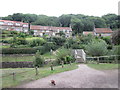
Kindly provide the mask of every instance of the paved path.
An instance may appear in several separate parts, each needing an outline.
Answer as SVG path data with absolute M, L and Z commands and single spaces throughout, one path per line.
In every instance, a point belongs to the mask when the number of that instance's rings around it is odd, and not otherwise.
M 104 71 L 106 70 L 102 71 L 93 69 L 84 64 L 80 64 L 78 69 L 72 70 L 73 71 L 68 71 L 53 75 L 47 77 L 34 81 L 31 82 L 20 86 L 17 87 L 19 88 L 118 88 L 118 70 L 110 70 Z M 56 81 L 56 85 L 55 86 L 51 85 L 50 81 L 52 80 L 55 80 Z

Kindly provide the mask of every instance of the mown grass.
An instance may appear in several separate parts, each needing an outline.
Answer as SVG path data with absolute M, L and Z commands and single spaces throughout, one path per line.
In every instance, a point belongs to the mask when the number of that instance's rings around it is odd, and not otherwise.
M 120 65 L 116 64 L 87 64 L 89 67 L 100 70 L 105 70 L 114 69 L 118 69 L 119 67 L 118 66 Z
M 2 58 L 2 62 L 14 62 L 27 61 L 33 61 L 34 60 L 34 56 L 23 56 L 19 55 L 21 56 L 3 56 Z
M 3 88 L 14 87 L 18 85 L 22 84 L 35 80 L 45 77 L 49 75 L 50 75 L 66 71 L 72 70 L 78 68 L 77 64 L 72 63 L 74 64 L 70 65 L 64 65 L 64 68 L 63 68 L 60 66 L 55 66 L 53 71 L 50 70 L 50 67 L 43 67 L 38 69 L 38 75 L 35 74 L 35 69 L 33 68 L 26 68 L 22 69 L 20 68 L 14 69 L 8 68 L 10 69 L 3 69 L 2 73 L 3 71 L 3 76 L 10 74 L 13 72 L 16 72 L 15 78 L 17 79 L 13 80 L 13 76 L 11 75 L 6 77 L 2 77 L 2 86 Z M 25 72 L 24 71 L 28 70 L 27 71 L 29 72 Z M 24 72 L 23 74 L 20 72 Z M 10 73 L 7 72 L 8 70 L 9 72 Z
M 17 56 L 13 55 L 15 56 L 2 56 L 2 61 L 5 62 L 14 62 L 27 61 L 34 61 L 35 59 L 34 54 L 32 57 L 31 55 L 27 56 L 23 55 L 24 56 L 21 55 Z M 46 59 L 56 59 L 56 57 L 53 53 L 52 55 L 49 53 L 44 53 L 46 54 L 42 55 L 46 61 Z

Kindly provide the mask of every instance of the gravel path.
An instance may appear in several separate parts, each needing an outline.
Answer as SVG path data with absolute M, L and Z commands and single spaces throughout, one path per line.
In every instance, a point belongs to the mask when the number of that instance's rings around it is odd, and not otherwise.
M 31 82 L 17 87 L 18 88 L 118 88 L 118 70 L 109 70 L 105 71 L 107 70 L 102 71 L 93 69 L 84 64 L 80 64 L 78 69 L 70 71 L 64 72 L 57 74 L 46 77 L 38 80 L 34 81 Z M 56 85 L 55 86 L 51 85 L 50 81 L 52 80 L 55 80 L 56 81 Z

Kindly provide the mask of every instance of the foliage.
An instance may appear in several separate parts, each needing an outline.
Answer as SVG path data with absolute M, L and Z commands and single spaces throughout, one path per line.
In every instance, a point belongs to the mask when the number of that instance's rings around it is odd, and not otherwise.
M 118 28 L 118 16 L 115 14 L 106 14 L 108 15 L 103 15 L 102 18 L 106 21 L 104 22 L 108 25 L 106 26 L 109 27 L 112 29 Z
M 43 66 L 44 60 L 42 56 L 41 57 L 40 53 L 38 49 L 35 55 L 35 57 L 34 66 L 37 67 Z
M 62 37 L 51 37 L 47 39 L 49 40 L 47 41 L 55 43 L 55 45 L 60 46 L 64 45 L 64 44 L 66 40 L 66 39 Z
M 56 33 L 61 36 L 65 36 L 65 33 L 62 31 L 58 32 L 60 33 Z
M 114 31 L 112 35 L 112 43 L 116 44 L 114 45 L 119 45 L 120 43 L 120 37 L 119 39 L 120 35 L 120 30 L 116 30 L 118 31 Z
M 62 60 L 64 63 L 69 63 L 71 60 L 73 63 L 74 60 L 72 54 L 71 56 L 71 51 L 68 49 L 63 48 L 58 50 L 57 51 L 56 55 L 57 61 L 58 62 L 56 63 L 61 64 Z
M 47 42 L 43 39 L 41 38 L 37 38 L 35 39 L 27 40 L 28 45 L 31 47 L 39 46 L 45 44 Z
M 101 39 L 105 40 L 107 44 L 111 45 L 112 44 L 111 39 L 111 37 L 109 36 L 105 36 L 107 37 L 101 37 Z
M 86 51 L 89 55 L 96 56 L 101 56 L 107 54 L 107 46 L 106 42 L 100 39 L 101 40 L 94 40 L 90 43 L 87 45 L 86 46 Z

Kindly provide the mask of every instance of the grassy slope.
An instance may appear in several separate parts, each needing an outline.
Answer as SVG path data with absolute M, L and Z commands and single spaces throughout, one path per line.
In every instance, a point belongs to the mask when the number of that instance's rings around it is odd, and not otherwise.
M 7 62 L 14 62 L 27 61 L 34 61 L 35 57 L 33 56 L 23 56 L 19 55 L 21 56 L 4 56 L 2 57 L 2 61 Z M 56 58 L 55 55 L 52 54 L 52 55 L 49 53 L 45 53 L 47 54 L 41 55 L 46 59 L 51 59 L 49 58 L 54 59 Z
M 13 82 L 12 75 L 11 76 L 3 77 L 2 80 L 3 78 L 2 84 L 3 88 L 8 87 L 10 87 L 17 86 L 17 85 L 29 82 L 33 80 L 35 80 L 45 77 L 49 75 L 58 73 L 71 70 L 76 69 L 78 67 L 77 64 L 73 64 L 71 65 L 65 65 L 63 69 L 61 66 L 55 66 L 53 71 L 50 70 L 50 67 L 46 67 L 40 68 L 38 69 L 39 73 L 40 74 L 36 76 L 35 73 L 35 69 L 30 70 L 32 69 L 28 68 L 30 69 L 25 68 L 27 69 L 19 69 L 21 68 L 17 69 L 3 69 L 3 74 L 4 76 L 9 74 L 13 72 L 16 72 L 16 80 L 14 81 Z M 29 72 L 21 73 L 20 75 L 20 72 L 23 72 L 27 70 Z M 8 71 L 10 72 L 7 72 Z
M 87 64 L 89 67 L 100 70 L 106 70 L 113 69 L 117 69 L 118 68 L 118 64 Z

